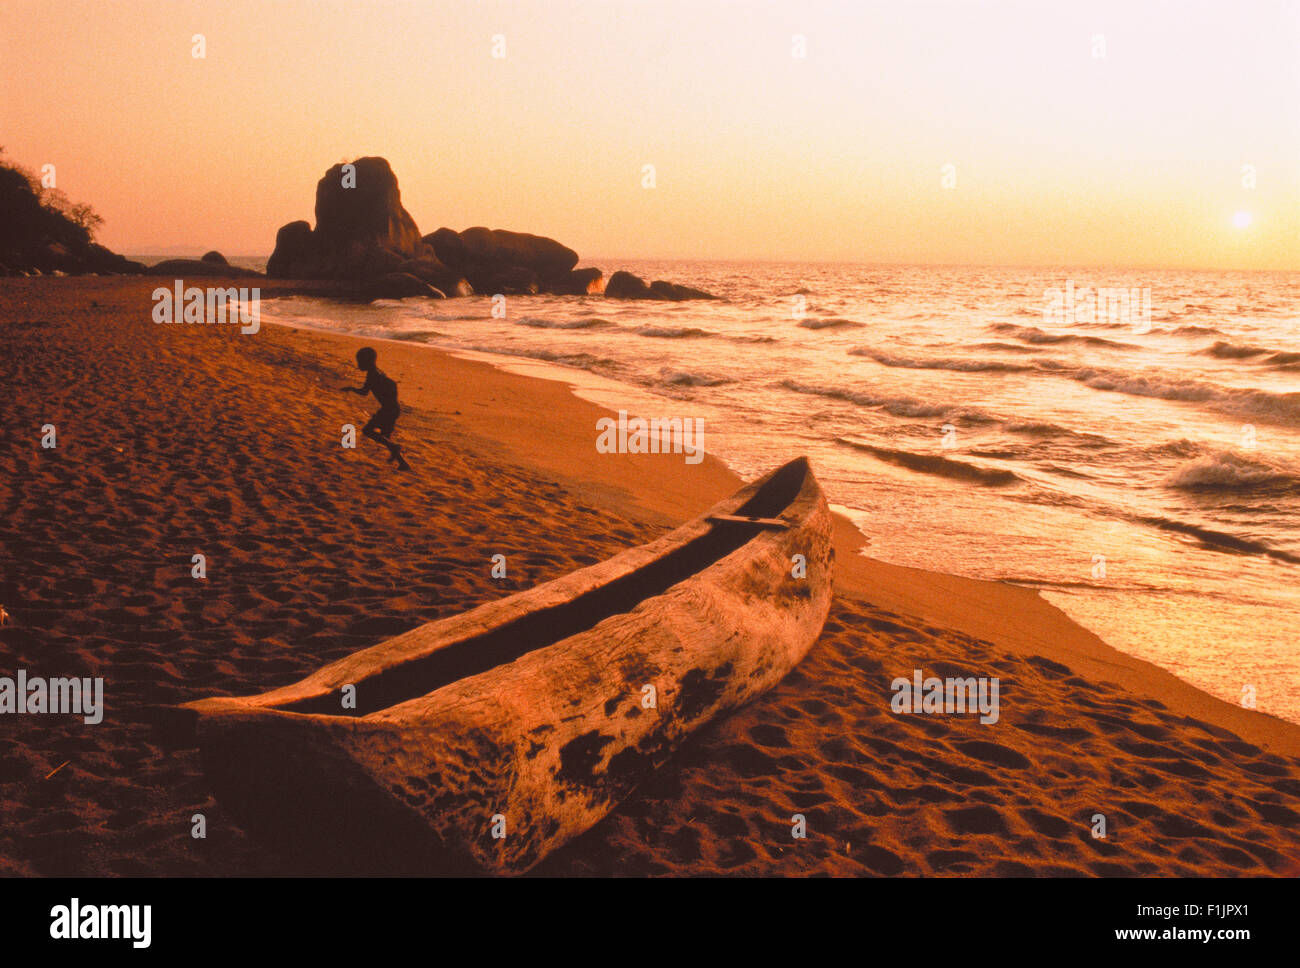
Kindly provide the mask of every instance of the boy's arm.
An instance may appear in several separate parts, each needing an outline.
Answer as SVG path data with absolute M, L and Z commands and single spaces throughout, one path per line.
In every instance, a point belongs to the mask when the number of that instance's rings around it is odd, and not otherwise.
M 363 386 L 358 388 L 349 386 L 339 388 L 343 392 L 352 392 L 363 396 L 372 390 L 373 377 L 373 373 L 368 373 L 367 378 Z

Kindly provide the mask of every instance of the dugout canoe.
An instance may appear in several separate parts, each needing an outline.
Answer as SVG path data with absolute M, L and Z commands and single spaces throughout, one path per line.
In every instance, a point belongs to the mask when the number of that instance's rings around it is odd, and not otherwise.
M 172 719 L 199 748 L 216 799 L 249 830 L 300 856 L 357 871 L 521 873 L 599 821 L 700 726 L 769 690 L 802 659 L 825 625 L 832 589 L 831 514 L 806 458 L 785 464 L 662 538 L 526 591 L 422 626 L 335 662 L 293 685 L 249 697 L 204 699 L 175 708 Z

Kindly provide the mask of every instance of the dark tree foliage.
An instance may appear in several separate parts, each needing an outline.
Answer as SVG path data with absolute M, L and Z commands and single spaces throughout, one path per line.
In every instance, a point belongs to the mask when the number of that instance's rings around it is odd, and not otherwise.
M 104 221 L 88 204 L 71 202 L 61 190 L 45 188 L 35 174 L 4 156 L 4 149 L 0 146 L 0 265 L 13 269 L 37 268 L 47 272 L 57 267 L 76 271 L 108 251 L 94 245 L 94 233 Z

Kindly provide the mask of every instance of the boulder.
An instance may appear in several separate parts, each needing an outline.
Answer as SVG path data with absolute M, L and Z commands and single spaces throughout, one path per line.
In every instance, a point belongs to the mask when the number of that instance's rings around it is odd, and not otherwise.
M 482 294 L 529 295 L 539 293 L 539 280 L 536 272 L 528 267 L 507 265 L 484 265 L 471 263 L 464 268 L 465 275 L 475 292 Z
M 305 222 L 293 222 L 282 227 L 277 235 L 276 247 L 268 264 L 268 274 L 277 278 L 297 278 L 369 280 L 397 272 L 404 263 L 433 255 L 421 241 L 417 224 L 402 205 L 397 180 L 387 160 L 377 157 L 364 157 L 351 162 L 356 171 L 345 176 L 342 162 L 329 169 L 317 184 L 315 208 L 316 224 L 314 230 Z
M 223 255 L 217 251 L 213 250 L 203 255 L 200 261 L 228 267 L 229 264 Z
M 450 268 L 430 254 L 417 259 L 406 261 L 399 266 L 397 271 L 410 274 L 426 282 L 445 293 L 448 297 L 457 296 L 470 296 L 474 294 L 474 289 L 461 273 Z
M 680 301 L 690 299 L 714 299 L 718 297 L 705 291 L 660 280 L 647 285 L 642 279 L 628 272 L 619 270 L 612 275 L 604 290 L 606 297 L 626 299 L 652 299 L 670 301 Z
M 275 249 L 267 264 L 267 275 L 272 278 L 313 278 L 317 268 L 316 246 L 310 223 L 300 220 L 283 225 L 277 233 Z
M 468 261 L 463 243 L 458 233 L 450 228 L 443 227 L 425 237 L 421 240 L 432 249 L 435 258 L 448 267 L 457 268 L 463 267 Z
M 432 244 L 439 259 L 453 268 L 463 268 L 470 265 L 521 267 L 531 269 L 539 278 L 548 279 L 563 276 L 576 266 L 579 257 L 575 251 L 550 238 L 504 230 L 494 230 L 483 227 L 473 227 L 457 234 L 442 228 L 427 238 Z
M 546 291 L 558 295 L 600 295 L 606 290 L 602 271 L 597 268 L 574 269 L 558 279 L 550 280 L 546 287 Z
M 371 300 L 383 298 L 396 299 L 417 296 L 440 299 L 445 297 L 444 293 L 413 275 L 403 272 L 392 272 L 368 282 L 366 289 L 366 297 Z
M 679 301 L 693 299 L 714 299 L 718 297 L 705 291 L 685 286 L 662 281 L 656 281 L 650 284 L 650 290 L 655 297 L 664 300 Z
M 420 254 L 420 234 L 415 222 L 402 205 L 397 180 L 387 160 L 379 157 L 364 157 L 351 163 L 355 168 L 355 186 L 346 188 L 342 163 L 334 166 L 318 181 L 315 208 L 316 224 L 313 235 L 319 251 L 321 269 L 326 275 L 373 276 Z M 389 254 L 396 256 L 396 262 L 383 257 Z
M 644 280 L 626 271 L 621 270 L 613 273 L 605 287 L 604 293 L 607 297 L 625 299 L 649 299 L 656 298 Z

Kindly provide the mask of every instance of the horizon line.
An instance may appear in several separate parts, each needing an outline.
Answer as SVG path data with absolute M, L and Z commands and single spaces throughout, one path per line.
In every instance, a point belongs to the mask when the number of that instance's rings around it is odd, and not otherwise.
M 1052 269 L 1073 270 L 1113 269 L 1118 270 L 1176 272 L 1300 273 L 1300 264 L 1287 268 L 1235 268 L 1208 265 L 1184 266 L 1161 264 L 1081 263 L 932 262 L 874 260 L 725 257 L 624 255 L 601 255 L 580 258 L 580 265 L 601 261 L 614 262 L 690 262 L 744 264 L 841 266 L 904 268 Z M 129 258 L 139 259 L 146 256 L 179 257 L 219 250 L 204 246 L 165 247 L 150 251 L 124 248 L 120 252 Z M 272 252 L 223 254 L 227 258 L 268 260 Z

